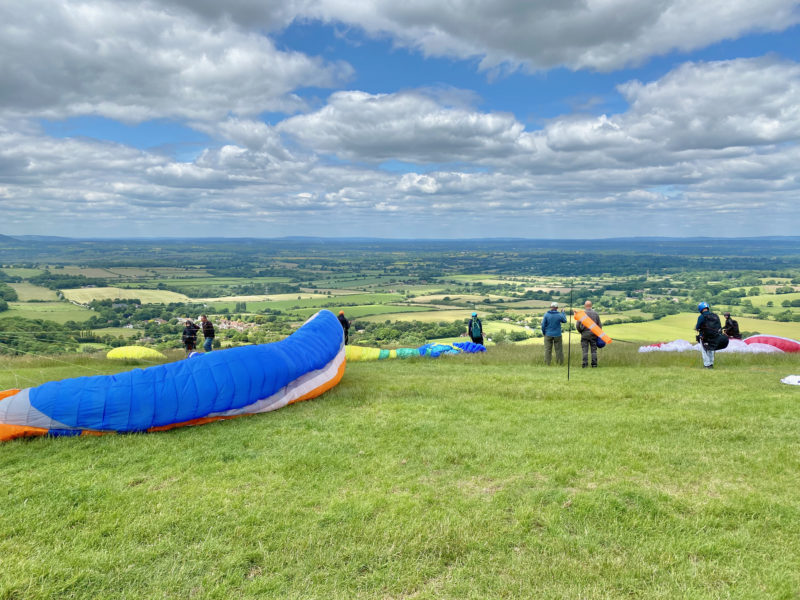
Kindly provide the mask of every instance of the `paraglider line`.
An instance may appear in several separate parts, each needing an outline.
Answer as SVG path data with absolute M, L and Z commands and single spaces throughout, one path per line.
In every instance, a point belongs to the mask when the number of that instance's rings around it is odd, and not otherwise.
M 87 370 L 95 374 L 97 373 L 96 369 L 77 363 L 59 360 L 49 356 L 42 355 L 29 351 L 21 350 L 7 344 L 0 342 L 0 346 L 4 346 L 10 349 L 15 353 L 23 353 L 38 358 L 51 361 L 62 364 Z

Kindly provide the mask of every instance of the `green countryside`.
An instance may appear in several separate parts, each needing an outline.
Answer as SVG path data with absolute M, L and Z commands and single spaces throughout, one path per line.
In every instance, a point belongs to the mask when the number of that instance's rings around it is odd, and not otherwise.
M 349 363 L 341 383 L 320 397 L 269 413 L 159 433 L 13 440 L 0 446 L 3 498 L 0 513 L 0 598 L 323 598 L 327 599 L 644 598 L 797 598 L 800 594 L 800 389 L 779 380 L 800 371 L 800 359 L 792 354 L 719 354 L 714 371 L 703 370 L 699 353 L 639 353 L 640 345 L 683 339 L 693 342 L 698 301 L 735 316 L 745 336 L 760 333 L 800 339 L 800 240 L 793 238 L 726 240 L 571 240 L 395 241 L 306 239 L 179 241 L 143 242 L 0 239 L 0 390 L 29 387 L 61 379 L 145 368 L 159 361 L 113 362 L 105 354 L 119 345 L 141 345 L 160 350 L 168 361 L 184 360 L 180 319 L 206 314 L 215 323 L 242 323 L 242 328 L 218 329 L 218 349 L 282 340 L 318 310 L 343 311 L 351 322 L 351 344 L 383 348 L 414 347 L 434 341 L 465 341 L 467 322 L 473 310 L 485 321 L 487 353 Z M 545 367 L 540 322 L 551 301 L 567 309 L 592 299 L 613 342 L 599 352 L 599 369 L 580 369 L 579 335 L 564 325 L 566 365 Z

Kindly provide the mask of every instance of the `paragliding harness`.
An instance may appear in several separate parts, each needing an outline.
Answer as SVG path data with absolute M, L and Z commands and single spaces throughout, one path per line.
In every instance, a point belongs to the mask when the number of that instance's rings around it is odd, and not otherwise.
M 482 337 L 482 329 L 480 321 L 477 317 L 473 317 L 470 324 L 470 334 L 473 339 L 478 339 Z
M 705 314 L 705 318 L 700 330 L 699 341 L 707 351 L 712 351 L 721 350 L 727 347 L 729 343 L 729 338 L 723 333 L 721 323 L 719 318 L 716 314 L 709 311 Z

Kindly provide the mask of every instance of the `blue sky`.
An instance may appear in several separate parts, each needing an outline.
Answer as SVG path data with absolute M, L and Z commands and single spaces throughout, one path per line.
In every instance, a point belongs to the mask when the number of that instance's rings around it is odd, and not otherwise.
M 0 233 L 116 237 L 176 236 L 180 237 L 309 235 L 444 238 L 795 235 L 800 209 L 800 3 L 793 0 L 721 1 L 566 0 L 557 4 L 543 0 L 365 2 L 355 5 L 345 0 L 286 0 L 280 3 L 250 0 L 74 1 L 34 0 L 0 4 L 0 207 L 4 216 Z

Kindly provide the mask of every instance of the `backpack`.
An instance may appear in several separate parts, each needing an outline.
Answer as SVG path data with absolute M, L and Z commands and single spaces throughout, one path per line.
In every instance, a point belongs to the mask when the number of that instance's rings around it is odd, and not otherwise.
M 478 338 L 482 336 L 481 325 L 479 319 L 473 318 L 471 322 L 471 326 L 470 330 L 472 338 Z
M 723 333 L 720 319 L 715 313 L 709 312 L 705 315 L 705 319 L 703 325 L 703 334 L 711 337 L 715 337 Z
M 729 342 L 729 338 L 723 334 L 721 323 L 719 317 L 714 313 L 710 312 L 706 314 L 702 333 L 703 343 L 707 350 L 720 350 L 726 348 Z

